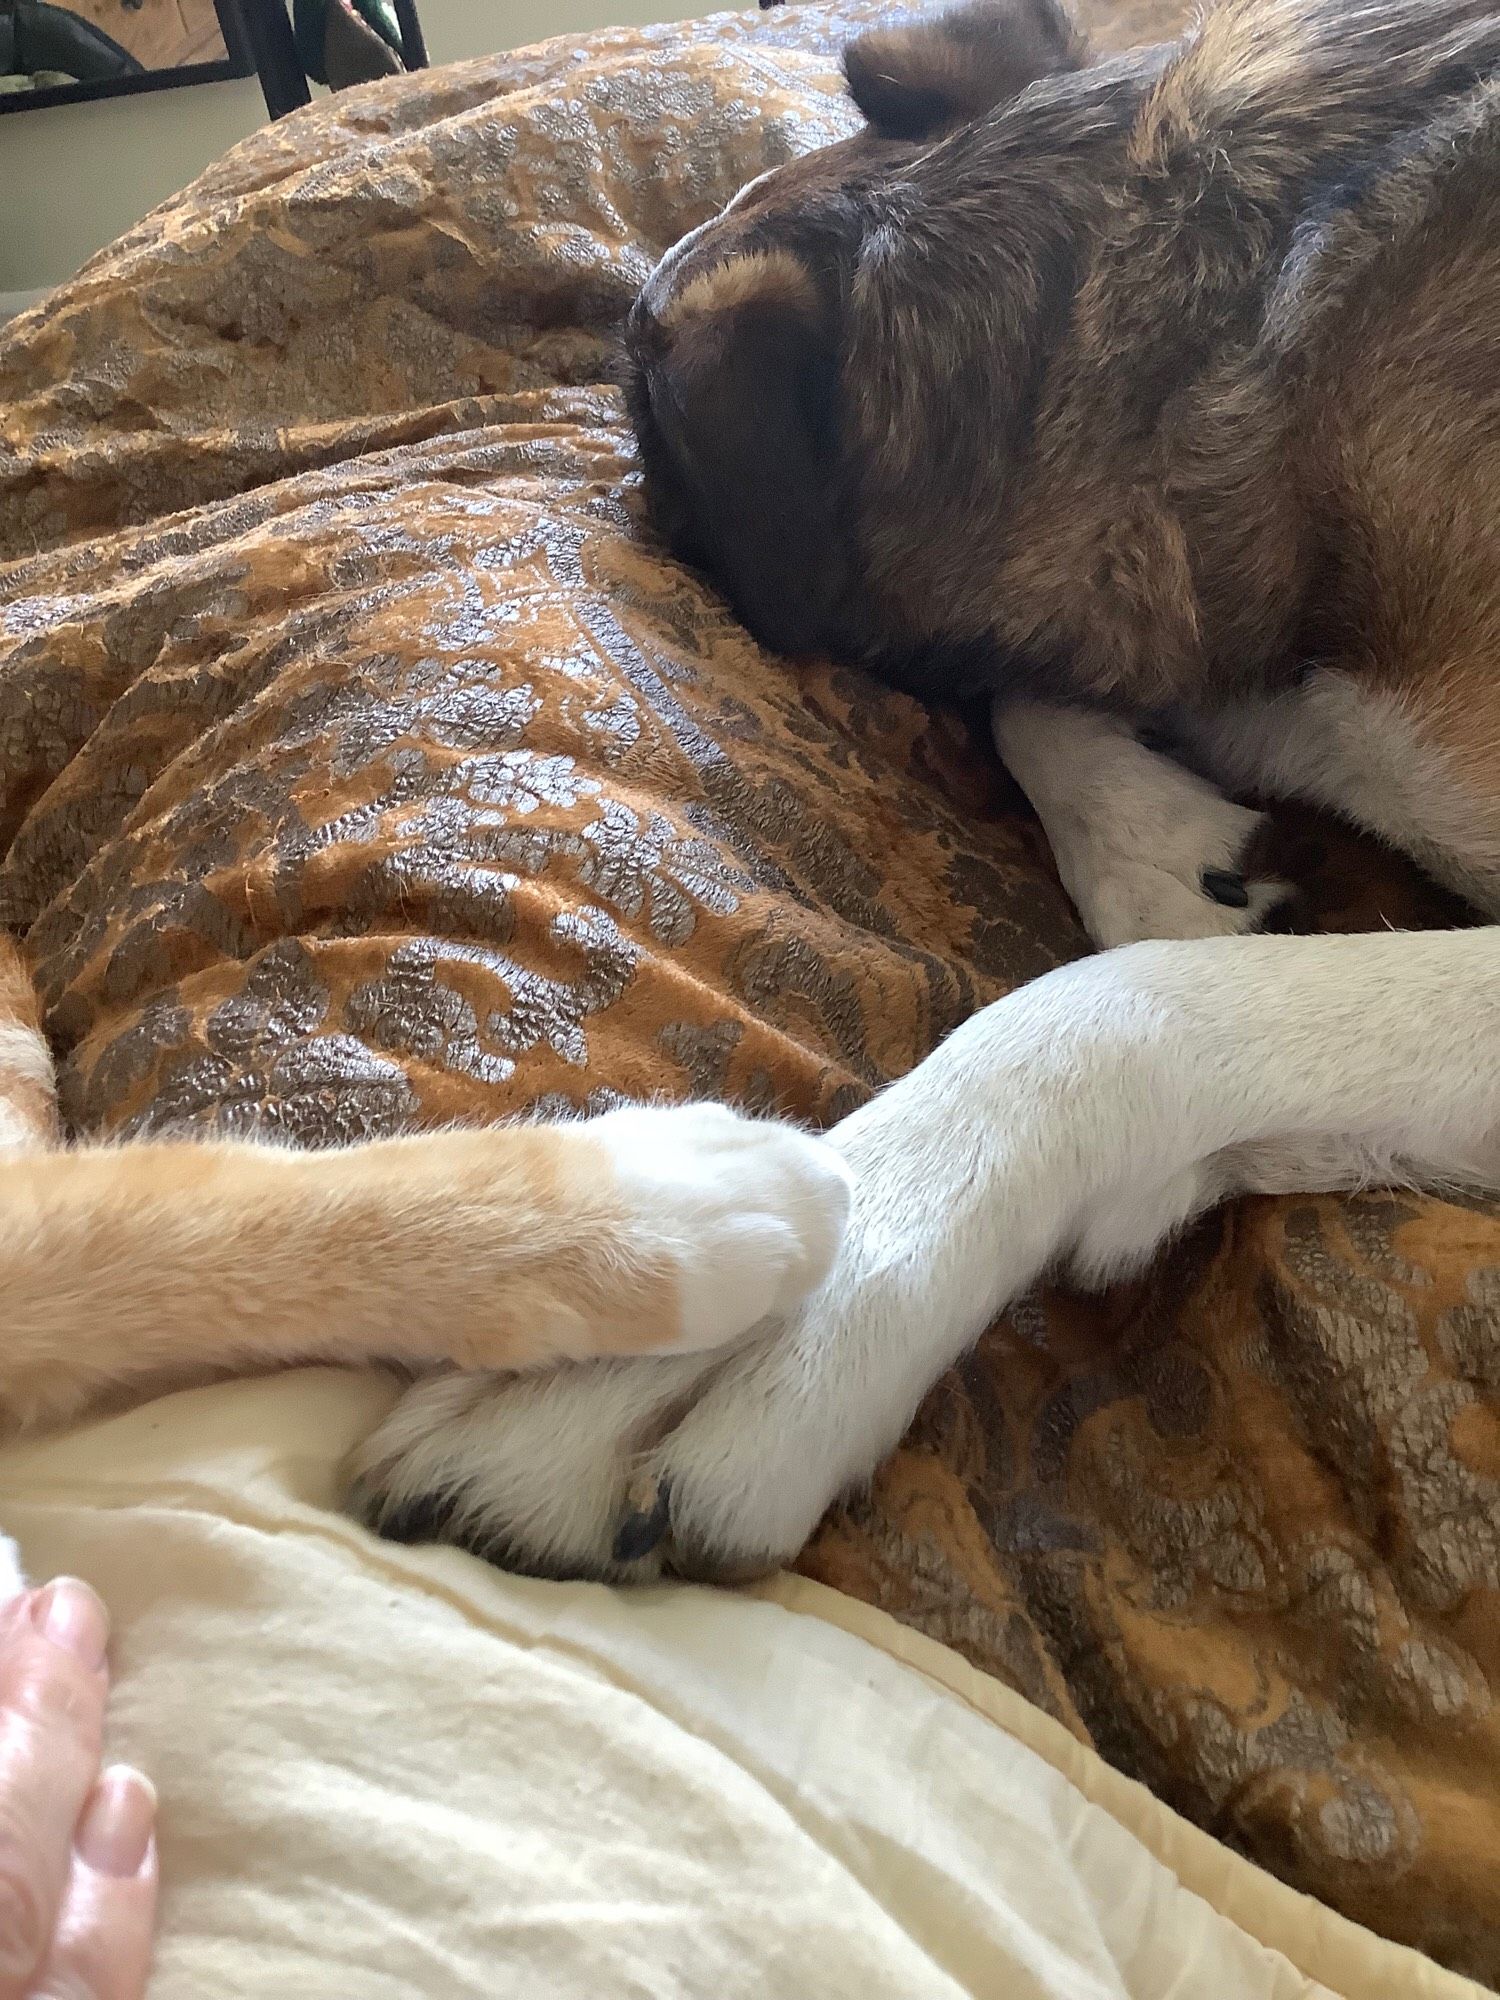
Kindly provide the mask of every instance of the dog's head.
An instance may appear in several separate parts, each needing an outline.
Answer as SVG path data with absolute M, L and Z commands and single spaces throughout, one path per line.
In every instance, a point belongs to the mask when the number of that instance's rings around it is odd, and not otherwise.
M 656 524 L 678 555 L 715 576 L 741 619 L 773 650 L 879 662 L 898 673 L 923 651 L 974 649 L 983 639 L 962 615 L 960 582 L 1005 479 L 1005 457 L 1028 422 L 1043 349 L 1073 285 L 1067 230 L 1046 180 L 1018 146 L 1014 176 L 965 141 L 991 132 L 1030 87 L 1081 69 L 1082 42 L 1053 0 L 979 0 L 943 17 L 862 37 L 845 52 L 845 76 L 868 125 L 857 136 L 765 175 L 667 255 L 643 290 L 627 325 L 630 401 Z M 1058 120 L 1061 133 L 1076 129 L 1076 109 Z

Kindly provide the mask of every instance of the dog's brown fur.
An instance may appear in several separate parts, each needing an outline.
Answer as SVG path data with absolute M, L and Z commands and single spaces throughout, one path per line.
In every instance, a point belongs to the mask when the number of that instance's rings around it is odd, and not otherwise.
M 631 320 L 632 404 L 652 495 L 669 536 L 719 577 L 739 614 L 774 648 L 852 658 L 934 694 L 980 685 L 1140 710 L 1216 704 L 1289 686 L 1312 666 L 1342 669 L 1385 691 L 1460 789 L 1500 883 L 1500 92 L 1500 11 L 1491 0 L 1223 0 L 1181 44 L 1090 63 L 1050 0 L 984 0 L 949 21 L 855 44 L 846 71 L 870 128 L 757 184 L 648 284 Z M 1488 869 L 1460 859 L 1445 873 L 1472 893 Z

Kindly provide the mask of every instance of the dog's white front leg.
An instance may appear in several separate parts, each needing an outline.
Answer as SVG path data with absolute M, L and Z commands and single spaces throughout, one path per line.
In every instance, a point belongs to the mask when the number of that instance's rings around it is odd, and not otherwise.
M 669 1481 L 678 1558 L 690 1569 L 783 1558 L 802 1544 L 833 1495 L 866 1475 L 899 1438 L 933 1379 L 1046 1267 L 1072 1254 L 1090 1277 L 1140 1262 L 1193 1213 L 1239 1187 L 1284 1184 L 1303 1168 L 1316 1186 L 1390 1178 L 1500 1180 L 1500 930 L 1415 936 L 1280 938 L 1138 946 L 1063 969 L 976 1016 L 914 1073 L 846 1121 L 833 1138 L 856 1172 L 854 1220 L 845 1250 L 824 1290 L 764 1347 L 738 1356 L 657 1452 L 654 1468 Z

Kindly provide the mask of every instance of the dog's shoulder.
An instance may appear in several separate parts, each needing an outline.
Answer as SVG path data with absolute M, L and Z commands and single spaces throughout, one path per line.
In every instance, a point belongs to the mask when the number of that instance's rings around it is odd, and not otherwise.
M 1325 362 L 1344 346 L 1355 323 L 1374 314 L 1387 325 L 1398 302 L 1431 293 L 1431 304 L 1444 321 L 1460 320 L 1493 299 L 1500 282 L 1500 238 L 1494 226 L 1500 210 L 1500 80 L 1486 82 L 1370 152 L 1317 189 L 1306 204 L 1268 300 L 1265 318 L 1265 345 L 1279 356 L 1308 369 Z

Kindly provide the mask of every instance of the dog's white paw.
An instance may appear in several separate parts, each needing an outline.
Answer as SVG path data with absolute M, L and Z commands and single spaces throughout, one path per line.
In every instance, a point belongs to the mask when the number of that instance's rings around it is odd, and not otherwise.
M 1225 802 L 1226 813 L 1211 827 L 1201 825 L 1191 830 L 1205 836 L 1196 847 L 1186 842 L 1184 853 L 1146 858 L 1119 851 L 1090 854 L 1074 866 L 1074 899 L 1091 938 L 1103 949 L 1149 940 L 1239 936 L 1262 930 L 1288 901 L 1289 885 L 1274 879 L 1255 880 L 1244 871 L 1243 856 L 1259 830 L 1262 816 Z M 1219 858 L 1204 860 L 1204 851 Z
M 888 1440 L 863 1441 L 857 1415 L 824 1393 L 815 1351 L 838 1334 L 821 1293 L 799 1313 L 729 1359 L 705 1354 L 573 1366 L 544 1376 L 449 1375 L 415 1385 L 358 1454 L 351 1468 L 353 1511 L 390 1539 L 452 1541 L 504 1566 L 533 1574 L 648 1581 L 667 1568 L 685 1575 L 727 1577 L 758 1572 L 794 1557 L 840 1490 L 873 1467 Z
M 1252 876 L 1253 856 L 1266 816 L 1234 803 L 1213 785 L 1113 715 L 1003 702 L 995 710 L 996 746 L 1039 812 L 1063 883 L 1093 941 L 1104 949 L 1143 941 L 1241 935 L 1264 928 L 1289 897 L 1288 884 Z
M 1105 803 L 1096 797 L 1089 812 L 1078 817 L 1057 814 L 1048 829 L 1061 876 L 1091 937 L 1103 949 L 1151 940 L 1238 936 L 1260 930 L 1288 899 L 1289 885 L 1275 879 L 1255 879 L 1248 870 L 1267 816 L 1236 804 L 1203 779 L 1158 754 L 1142 749 L 1129 772 L 1134 783 Z
M 835 1302 L 820 1292 L 769 1339 L 741 1352 L 707 1382 L 677 1422 L 633 1470 L 610 1550 L 613 1564 L 660 1560 L 677 1575 L 706 1580 L 731 1580 L 759 1574 L 794 1560 L 839 1495 L 867 1479 L 895 1442 L 913 1411 L 892 1428 L 883 1412 L 862 1407 L 860 1395 L 839 1394 L 818 1356 L 844 1338 L 851 1325 L 850 1300 Z
M 664 1251 L 674 1272 L 680 1324 L 659 1351 L 676 1353 L 721 1347 L 772 1314 L 787 1311 L 821 1283 L 834 1261 L 850 1211 L 852 1176 L 844 1161 L 826 1143 L 788 1125 L 751 1119 L 718 1104 L 700 1103 L 674 1108 L 627 1107 L 591 1121 L 582 1130 L 588 1142 L 608 1153 L 617 1195 L 641 1238 Z
M 512 1570 L 538 1575 L 603 1577 L 626 1571 L 613 1554 L 628 1513 L 627 1494 L 635 1464 L 712 1366 L 709 1356 L 574 1365 L 545 1375 L 448 1374 L 417 1383 L 351 1460 L 350 1510 L 389 1540 L 454 1543 Z

